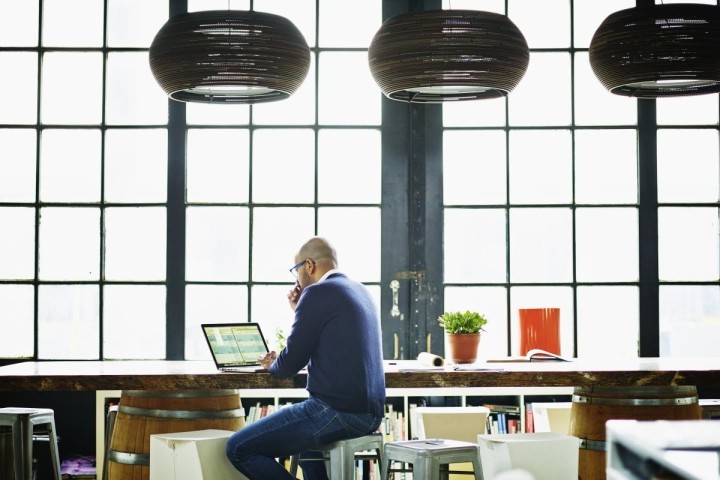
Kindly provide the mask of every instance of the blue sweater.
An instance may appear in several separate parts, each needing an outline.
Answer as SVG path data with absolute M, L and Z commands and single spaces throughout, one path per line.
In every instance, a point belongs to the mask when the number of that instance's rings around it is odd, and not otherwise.
M 352 280 L 342 273 L 333 273 L 324 280 L 305 288 L 296 306 L 294 322 L 285 347 L 268 371 L 279 377 L 291 377 L 307 365 L 308 372 L 307 389 L 311 395 L 321 399 L 337 410 L 342 412 L 383 414 L 385 399 L 385 387 L 380 323 L 374 303 L 367 290 L 361 283 Z

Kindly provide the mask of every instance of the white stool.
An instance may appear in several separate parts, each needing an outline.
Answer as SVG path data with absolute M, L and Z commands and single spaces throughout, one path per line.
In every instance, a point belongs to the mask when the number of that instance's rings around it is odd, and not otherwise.
M 427 440 L 418 440 L 391 442 L 385 443 L 381 471 L 384 479 L 389 479 L 391 461 L 395 461 L 412 464 L 413 478 L 432 480 L 440 480 L 440 466 L 446 464 L 469 462 L 473 464 L 474 476 L 476 480 L 484 480 L 480 464 L 477 445 L 469 442 L 443 439 L 429 439 Z
M 12 448 L 14 480 L 32 480 L 32 452 L 33 436 L 36 426 L 44 426 L 49 439 L 50 452 L 55 476 L 55 480 L 60 480 L 60 466 L 56 432 L 54 420 L 54 413 L 53 409 L 31 408 L 21 408 L 8 407 L 0 409 L 0 428 L 10 427 L 12 431 Z
M 326 461 L 328 477 L 331 480 L 351 480 L 355 479 L 355 462 L 359 453 L 371 450 L 375 450 L 375 454 L 368 457 L 366 459 L 376 460 L 379 466 L 382 467 L 382 457 L 383 439 L 381 433 L 377 432 L 357 438 L 341 440 L 312 450 L 325 452 L 324 459 Z M 299 461 L 298 455 L 291 456 L 290 474 L 296 475 Z M 304 459 L 302 461 L 317 461 L 320 459 Z

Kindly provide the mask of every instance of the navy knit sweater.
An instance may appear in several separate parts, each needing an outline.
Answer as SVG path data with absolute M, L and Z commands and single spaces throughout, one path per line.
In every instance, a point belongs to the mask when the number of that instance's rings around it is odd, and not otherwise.
M 333 273 L 324 280 L 305 288 L 296 306 L 295 319 L 284 349 L 269 369 L 271 373 L 279 377 L 291 377 L 307 365 L 308 371 L 307 389 L 311 395 L 321 399 L 338 411 L 353 413 L 371 413 L 382 415 L 384 410 L 385 388 L 380 324 L 374 303 L 367 290 L 361 283 L 352 280 L 342 273 Z

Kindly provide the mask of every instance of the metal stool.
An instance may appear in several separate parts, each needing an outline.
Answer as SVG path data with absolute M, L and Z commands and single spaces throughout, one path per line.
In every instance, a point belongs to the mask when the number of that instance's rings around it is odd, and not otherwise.
M 326 462 L 328 477 L 331 480 L 355 480 L 355 460 L 362 459 L 376 460 L 382 471 L 382 458 L 383 438 L 381 433 L 377 432 L 365 436 L 351 439 L 341 440 L 312 450 L 317 451 L 325 452 L 324 459 Z M 299 458 L 298 454 L 291 457 L 290 473 L 295 476 L 297 473 Z M 375 450 L 375 454 L 370 455 L 363 457 L 358 456 L 362 453 L 371 450 Z M 320 459 L 304 459 L 302 461 L 317 461 Z
M 476 480 L 484 480 L 480 464 L 477 445 L 469 442 L 443 439 L 429 439 L 427 440 L 417 440 L 394 442 L 389 442 L 385 444 L 381 470 L 384 479 L 389 479 L 391 461 L 397 461 L 412 464 L 413 478 L 432 480 L 440 480 L 440 465 L 471 462 L 473 464 L 474 476 Z
M 49 439 L 50 452 L 55 476 L 55 480 L 61 480 L 59 456 L 54 418 L 54 413 L 53 409 L 31 408 L 17 408 L 9 407 L 0 409 L 0 428 L 9 426 L 12 430 L 12 448 L 14 480 L 32 480 L 32 451 L 33 435 L 35 431 L 35 426 L 44 426 Z

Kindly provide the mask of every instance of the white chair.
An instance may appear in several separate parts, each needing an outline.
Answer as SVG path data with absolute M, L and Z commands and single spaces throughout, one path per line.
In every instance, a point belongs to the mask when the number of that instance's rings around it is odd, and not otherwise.
M 566 435 L 570 433 L 570 423 L 572 402 L 534 402 L 532 405 L 534 432 L 551 432 Z
M 486 433 L 486 423 L 490 410 L 486 407 L 475 406 L 471 407 L 417 407 L 416 411 L 419 430 L 417 437 L 421 439 L 436 438 L 449 439 L 477 443 L 477 435 Z

